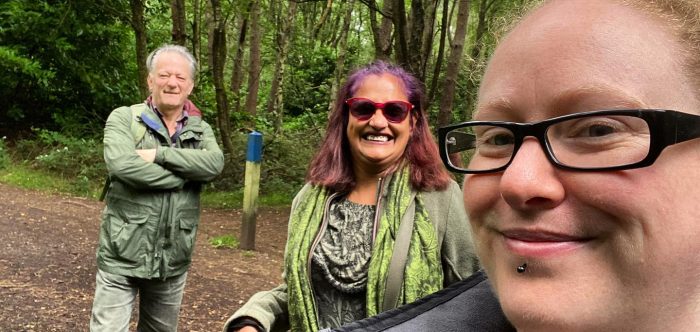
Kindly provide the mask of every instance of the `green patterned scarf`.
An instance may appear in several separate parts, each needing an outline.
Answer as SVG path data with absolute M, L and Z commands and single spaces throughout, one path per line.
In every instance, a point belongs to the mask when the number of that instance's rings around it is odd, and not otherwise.
M 288 298 L 289 319 L 292 331 L 318 331 L 316 312 L 309 276 L 309 252 L 323 219 L 323 215 L 330 193 L 324 188 L 314 186 L 305 191 L 300 199 L 298 206 L 292 213 L 289 224 L 290 230 L 285 256 L 285 267 Z M 373 246 L 368 276 L 366 310 L 368 316 L 376 315 L 382 308 L 388 270 L 400 221 L 410 203 L 412 197 L 409 179 L 409 167 L 404 167 L 390 179 L 384 190 L 386 195 L 381 204 L 381 216 L 377 233 Z M 419 192 L 415 197 L 415 212 L 414 223 L 399 301 L 403 303 L 408 303 L 441 289 L 443 284 L 443 276 L 436 234 Z

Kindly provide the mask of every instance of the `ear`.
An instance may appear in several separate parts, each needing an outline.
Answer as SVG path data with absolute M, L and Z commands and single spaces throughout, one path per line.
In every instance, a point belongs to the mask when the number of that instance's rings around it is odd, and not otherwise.
M 152 93 L 154 88 L 154 81 L 153 77 L 151 73 L 150 72 L 147 76 L 147 83 L 149 91 Z

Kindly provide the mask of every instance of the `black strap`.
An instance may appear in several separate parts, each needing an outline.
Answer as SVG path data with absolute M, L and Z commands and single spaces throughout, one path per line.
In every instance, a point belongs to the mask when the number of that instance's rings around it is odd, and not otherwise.
M 103 201 L 105 198 L 111 183 L 111 180 L 109 175 L 107 175 L 105 181 L 101 194 L 99 198 L 99 201 Z

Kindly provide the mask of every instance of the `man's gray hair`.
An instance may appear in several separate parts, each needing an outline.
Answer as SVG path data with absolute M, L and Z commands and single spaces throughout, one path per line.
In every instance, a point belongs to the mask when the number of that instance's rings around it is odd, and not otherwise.
M 155 61 L 158 56 L 162 53 L 170 53 L 168 52 L 176 53 L 187 59 L 190 65 L 192 79 L 194 80 L 196 73 L 197 64 L 194 57 L 184 46 L 168 44 L 165 44 L 151 52 L 147 58 L 146 63 L 147 68 L 149 73 L 152 73 L 155 68 Z

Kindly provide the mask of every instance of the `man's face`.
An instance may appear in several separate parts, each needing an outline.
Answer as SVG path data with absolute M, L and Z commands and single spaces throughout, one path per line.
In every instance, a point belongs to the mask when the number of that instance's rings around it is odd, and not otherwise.
M 508 169 L 500 173 L 466 176 L 464 184 L 464 199 L 476 239 L 479 255 L 508 318 L 521 330 L 636 330 L 640 327 L 662 330 L 682 320 L 673 317 L 696 317 L 700 283 L 700 229 L 698 203 L 700 196 L 700 143 L 694 140 L 668 147 L 652 166 L 635 170 L 596 172 L 566 171 L 553 167 L 533 137 L 527 137 Z M 550 2 L 521 22 L 496 50 L 483 79 L 475 119 L 532 122 L 572 113 L 605 109 L 658 108 L 697 113 L 700 105 L 683 73 L 674 36 L 657 20 L 637 10 L 607 1 L 568 0 Z M 517 273 L 516 268 L 524 263 L 528 266 L 525 273 Z
M 173 52 L 162 52 L 156 56 L 153 70 L 148 76 L 148 85 L 153 97 L 153 102 L 160 111 L 181 110 L 193 88 L 194 84 L 189 62 L 184 57 L 177 53 Z

